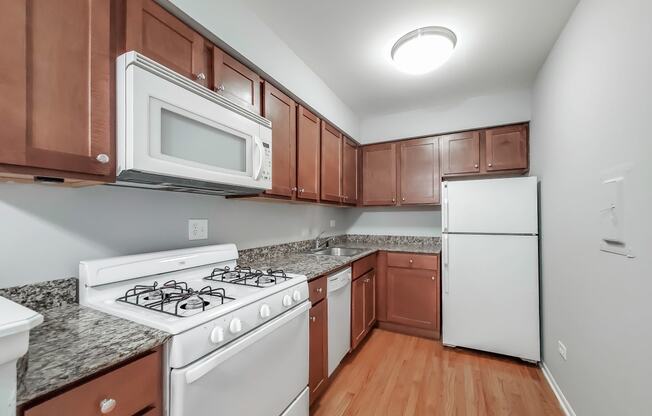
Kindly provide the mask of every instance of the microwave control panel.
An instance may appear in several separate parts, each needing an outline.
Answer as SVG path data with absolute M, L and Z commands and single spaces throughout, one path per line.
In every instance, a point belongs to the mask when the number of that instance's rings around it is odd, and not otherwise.
M 263 142 L 264 153 L 262 170 L 260 179 L 265 180 L 271 180 L 272 170 L 272 161 L 270 144 L 266 142 Z

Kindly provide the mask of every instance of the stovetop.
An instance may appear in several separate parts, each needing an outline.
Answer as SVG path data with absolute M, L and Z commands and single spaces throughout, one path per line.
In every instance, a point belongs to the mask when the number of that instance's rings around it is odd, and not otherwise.
M 236 292 L 243 293 L 237 286 L 243 286 L 261 289 L 268 288 L 292 279 L 281 270 L 271 270 L 263 271 L 241 266 L 225 267 L 215 267 L 210 274 L 202 279 L 203 282 L 193 281 L 195 288 L 191 287 L 187 281 L 169 280 L 162 284 L 156 281 L 150 284 L 137 284 L 127 290 L 123 296 L 118 297 L 115 301 L 178 317 L 187 317 L 198 314 L 229 302 L 236 300 Z M 198 289 L 197 283 L 206 285 Z

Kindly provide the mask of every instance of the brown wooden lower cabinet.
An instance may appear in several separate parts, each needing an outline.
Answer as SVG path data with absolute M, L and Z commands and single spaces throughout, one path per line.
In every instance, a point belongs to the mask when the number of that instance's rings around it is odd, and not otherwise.
M 379 254 L 377 291 L 378 301 L 378 318 L 382 327 L 434 338 L 440 338 L 440 289 L 439 256 L 431 255 L 389 252 Z
M 375 269 L 374 269 L 353 280 L 351 290 L 351 350 L 355 349 L 371 330 L 376 321 L 376 306 L 375 283 Z
M 163 415 L 162 406 L 161 354 L 159 349 L 150 354 L 56 396 L 24 411 L 24 416 L 84 415 L 99 415 L 105 413 L 118 416 L 145 415 Z M 103 400 L 115 400 L 115 407 L 110 413 L 100 411 Z
M 312 404 L 315 399 L 319 396 L 325 387 L 328 377 L 328 318 L 327 303 L 326 299 L 323 299 L 312 306 L 309 312 L 310 321 L 309 336 L 309 400 Z M 319 278 L 324 280 L 326 278 Z

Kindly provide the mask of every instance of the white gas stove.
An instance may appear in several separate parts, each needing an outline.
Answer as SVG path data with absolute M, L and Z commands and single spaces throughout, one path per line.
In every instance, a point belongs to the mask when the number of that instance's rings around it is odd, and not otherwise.
M 212 404 L 217 400 L 224 414 L 244 414 L 253 416 L 308 415 L 308 310 L 310 306 L 307 281 L 304 275 L 287 274 L 280 270 L 257 270 L 237 265 L 238 252 L 234 244 L 217 245 L 80 262 L 80 304 L 173 334 L 166 348 L 166 414 L 172 416 L 191 415 L 214 415 Z M 252 389 L 258 392 L 256 401 L 247 400 L 246 393 Z

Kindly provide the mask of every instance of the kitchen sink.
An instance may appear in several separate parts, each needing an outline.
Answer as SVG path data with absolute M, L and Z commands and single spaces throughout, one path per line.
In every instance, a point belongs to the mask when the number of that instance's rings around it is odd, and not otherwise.
M 334 247 L 330 247 L 328 248 L 316 250 L 312 250 L 307 253 L 312 254 L 321 255 L 340 256 L 354 256 L 364 251 L 363 249 L 348 248 Z

